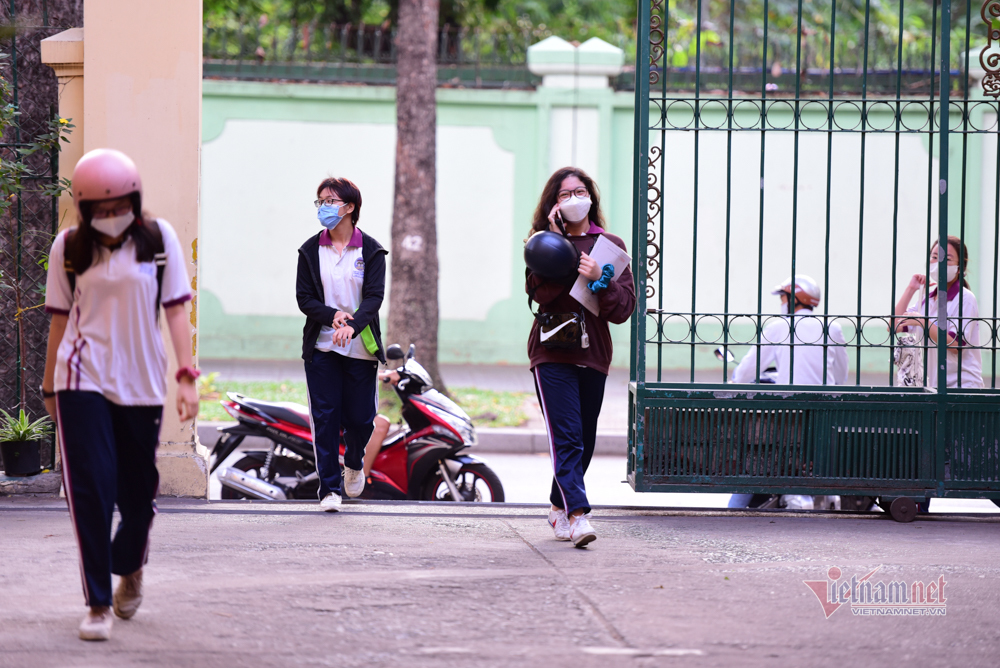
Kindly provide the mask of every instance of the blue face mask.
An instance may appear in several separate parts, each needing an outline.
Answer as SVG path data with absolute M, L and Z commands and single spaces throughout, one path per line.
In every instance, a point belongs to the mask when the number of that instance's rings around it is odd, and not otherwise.
M 341 206 L 331 206 L 323 205 L 318 209 L 317 216 L 322 226 L 329 230 L 334 229 L 341 221 L 343 217 L 339 212 Z

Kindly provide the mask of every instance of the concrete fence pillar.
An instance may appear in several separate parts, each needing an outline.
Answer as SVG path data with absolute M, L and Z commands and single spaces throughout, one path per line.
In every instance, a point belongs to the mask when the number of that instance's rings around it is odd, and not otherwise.
M 550 173 L 564 166 L 578 166 L 600 182 L 609 180 L 611 169 L 611 129 L 613 92 L 609 79 L 621 73 L 624 61 L 624 51 L 598 38 L 592 38 L 577 46 L 557 36 L 552 36 L 528 48 L 528 67 L 531 72 L 542 77 L 542 84 L 538 89 L 540 109 L 544 109 L 547 118 L 540 119 L 542 132 L 547 131 L 548 151 L 541 157 L 543 170 Z
M 105 147 L 123 151 L 135 161 L 143 178 L 143 208 L 173 224 L 185 252 L 194 300 L 189 303 L 191 323 L 195 329 L 190 344 L 197 364 L 197 249 L 200 201 L 202 4 L 200 0 L 151 1 L 87 0 L 84 10 L 85 30 L 77 27 L 43 41 L 43 61 L 53 67 L 60 81 L 60 116 L 72 119 L 76 127 L 60 160 L 60 176 L 70 177 L 79 157 L 89 150 Z M 175 404 L 175 360 L 171 351 L 168 388 L 158 450 L 161 495 L 205 497 L 208 491 L 207 452 L 199 443 L 194 423 L 179 424 Z M 60 202 L 61 226 L 75 224 L 70 198 Z M 164 325 L 165 341 L 170 341 Z

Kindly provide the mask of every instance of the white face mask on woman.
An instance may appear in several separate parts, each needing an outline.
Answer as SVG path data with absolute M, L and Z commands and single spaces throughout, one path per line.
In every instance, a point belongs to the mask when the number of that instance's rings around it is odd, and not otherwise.
M 103 234 L 112 238 L 116 238 L 125 232 L 135 219 L 134 212 L 130 211 L 128 213 L 116 216 L 101 218 L 93 218 L 91 221 L 91 227 Z
M 935 262 L 931 264 L 928 272 L 930 281 L 935 283 L 939 283 L 938 276 L 938 272 L 939 268 L 938 264 Z M 950 285 L 957 275 L 958 269 L 958 265 L 947 265 L 947 283 Z
M 579 198 L 574 194 L 571 198 L 560 204 L 559 210 L 565 220 L 574 223 L 580 222 L 586 218 L 592 206 L 590 197 Z

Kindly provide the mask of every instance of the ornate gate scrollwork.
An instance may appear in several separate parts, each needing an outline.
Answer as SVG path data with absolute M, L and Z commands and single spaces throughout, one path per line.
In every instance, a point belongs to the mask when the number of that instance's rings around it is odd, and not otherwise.
M 983 48 L 980 54 L 980 62 L 986 73 L 982 81 L 983 92 L 987 96 L 991 96 L 996 99 L 1000 98 L 1000 51 L 995 51 L 988 53 L 996 45 L 996 49 L 1000 49 L 1000 28 L 993 27 L 993 19 L 1000 18 L 1000 0 L 985 0 L 981 12 L 982 19 L 988 25 L 987 36 L 987 43 Z

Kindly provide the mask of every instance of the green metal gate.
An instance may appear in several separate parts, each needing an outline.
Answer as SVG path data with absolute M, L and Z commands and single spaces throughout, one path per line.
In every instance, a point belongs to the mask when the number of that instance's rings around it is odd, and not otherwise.
M 781 1 L 641 0 L 637 46 L 633 234 L 634 273 L 641 298 L 632 325 L 628 480 L 636 491 L 855 494 L 918 498 L 951 496 L 1000 498 L 1000 393 L 997 389 L 997 281 L 1000 264 L 1000 135 L 997 98 L 1000 90 L 1000 0 L 988 0 L 981 8 L 931 0 L 880 3 L 853 0 Z M 960 290 L 956 345 L 948 349 L 945 337 L 908 346 L 925 370 L 917 386 L 900 387 L 892 359 L 901 351 L 892 310 L 912 274 L 928 274 L 931 243 L 951 233 L 969 246 L 968 279 L 979 308 Z M 844 347 L 851 367 L 847 384 L 829 385 L 825 360 L 822 386 L 795 383 L 796 352 Z M 822 286 L 823 300 L 811 314 L 783 316 L 769 289 L 788 275 L 809 274 Z M 759 384 L 761 351 L 782 341 L 766 341 L 765 328 L 782 317 L 789 322 L 789 385 Z M 757 356 L 756 383 L 733 384 L 728 354 Z M 945 298 L 929 313 L 928 299 L 911 304 L 923 326 L 949 321 Z M 808 319 L 822 324 L 822 337 L 798 342 L 795 328 Z M 934 364 L 950 355 L 959 362 L 957 387 L 948 387 L 947 364 Z M 962 362 L 981 358 L 983 386 L 966 370 Z

